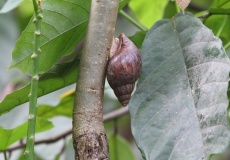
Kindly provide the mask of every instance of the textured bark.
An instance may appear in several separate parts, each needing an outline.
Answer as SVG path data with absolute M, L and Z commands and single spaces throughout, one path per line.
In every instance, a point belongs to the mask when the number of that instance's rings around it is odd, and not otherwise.
M 109 155 L 107 138 L 104 130 L 103 119 L 102 105 L 104 85 L 105 79 L 105 72 L 108 60 L 108 57 L 113 37 L 115 24 L 117 15 L 119 0 L 92 0 L 90 17 L 89 21 L 88 30 L 84 47 L 83 53 L 81 58 L 80 67 L 76 90 L 74 107 L 73 114 L 73 140 L 75 152 L 75 160 L 104 160 L 109 159 Z

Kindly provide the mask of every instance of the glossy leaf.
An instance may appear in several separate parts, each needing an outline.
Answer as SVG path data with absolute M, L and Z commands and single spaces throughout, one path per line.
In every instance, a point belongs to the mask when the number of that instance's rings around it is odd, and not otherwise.
M 79 59 L 76 58 L 76 59 L 71 62 L 60 64 L 55 65 L 50 71 L 42 75 L 39 80 L 38 89 L 38 97 L 42 96 L 49 93 L 64 87 L 76 82 L 77 75 L 78 73 L 78 69 Z M 0 104 L 0 115 L 8 112 L 15 107 L 26 102 L 28 102 L 29 99 L 27 95 L 29 94 L 30 90 L 30 84 L 29 84 L 24 87 L 18 90 L 17 90 L 10 94 L 6 96 Z
M 18 6 L 23 0 L 7 0 L 3 7 L 1 8 L 0 13 L 6 13 L 12 10 Z
M 82 0 L 70 0 L 66 1 L 58 0 L 47 0 L 42 2 L 43 16 L 41 27 L 42 28 L 41 35 L 41 47 L 42 53 L 40 57 L 39 73 L 43 73 L 49 70 L 62 56 L 70 54 L 78 43 L 81 41 L 84 36 L 86 31 L 90 5 L 90 0 L 80 1 Z M 12 62 L 9 68 L 18 68 L 26 73 L 31 73 L 31 69 L 33 65 L 31 60 L 31 56 L 33 48 L 34 25 L 31 20 L 28 26 L 23 32 L 21 36 L 17 42 L 15 48 L 13 52 L 13 57 Z
M 109 146 L 110 160 L 135 160 L 135 158 L 130 147 L 130 144 L 121 137 L 117 135 L 110 135 L 108 136 Z
M 5 129 L 1 127 L 0 128 L 0 142 L 1 140 L 0 146 L 0 150 L 4 150 L 11 145 L 17 141 L 18 141 L 23 138 L 27 135 L 27 132 L 28 122 L 25 122 L 25 123 L 19 126 L 12 129 Z M 38 117 L 36 121 L 36 133 L 42 132 L 50 129 L 53 128 L 53 124 L 47 120 Z
M 220 39 L 214 36 L 211 30 L 204 26 L 202 22 L 189 13 L 184 14 L 180 13 L 173 18 L 162 20 L 156 23 L 147 34 L 142 47 L 142 56 L 143 64 L 142 71 L 140 75 L 139 84 L 135 93 L 132 97 L 129 107 L 131 116 L 132 132 L 137 144 L 146 160 L 200 160 L 202 159 L 207 160 L 210 154 L 220 153 L 229 145 L 230 139 L 229 123 L 226 114 L 228 103 L 227 93 L 230 67 L 230 62 L 222 46 Z
M 166 6 L 169 1 L 167 0 L 132 0 L 131 2 L 130 0 L 129 6 L 132 10 L 140 22 L 144 25 L 149 28 L 158 20 L 162 19 L 164 14 L 164 12 L 163 12 Z

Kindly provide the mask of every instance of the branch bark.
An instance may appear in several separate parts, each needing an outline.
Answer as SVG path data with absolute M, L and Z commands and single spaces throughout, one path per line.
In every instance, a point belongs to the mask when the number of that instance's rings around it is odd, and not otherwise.
M 105 72 L 108 60 L 108 56 L 110 49 L 113 37 L 118 8 L 119 0 L 92 0 L 91 7 L 91 11 L 89 21 L 88 29 L 80 64 L 80 68 L 79 73 L 76 90 L 74 106 L 73 113 L 73 140 L 75 152 L 75 160 L 108 160 L 109 158 L 108 144 L 106 135 L 104 129 L 103 120 L 102 103 L 104 86 L 105 78 Z

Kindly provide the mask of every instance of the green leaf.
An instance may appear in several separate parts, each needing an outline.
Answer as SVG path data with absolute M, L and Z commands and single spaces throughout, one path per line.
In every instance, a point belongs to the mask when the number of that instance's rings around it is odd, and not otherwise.
M 6 13 L 12 10 L 18 6 L 23 0 L 7 0 L 3 7 L 1 8 L 0 13 L 1 14 L 2 13 Z
M 90 0 L 84 0 L 86 1 L 78 0 L 70 0 L 66 1 L 58 0 L 47 0 L 42 2 L 43 16 L 41 27 L 42 28 L 41 35 L 41 47 L 42 53 L 40 57 L 39 72 L 40 74 L 45 72 L 49 70 L 53 64 L 57 62 L 62 56 L 70 54 L 78 43 L 82 40 L 85 35 L 89 13 L 90 4 Z M 13 59 L 11 64 L 9 68 L 18 68 L 22 71 L 30 74 L 33 64 L 31 60 L 31 56 L 33 48 L 34 26 L 32 19 L 28 26 L 23 32 L 21 36 L 17 42 L 15 48 L 13 52 Z
M 109 142 L 109 146 L 110 160 L 135 160 L 135 158 L 132 152 L 130 144 L 121 137 L 117 135 L 109 135 L 108 138 Z
M 45 118 L 51 118 L 55 116 L 61 116 L 72 117 L 73 103 L 74 98 L 74 94 L 70 94 L 70 95 L 65 97 L 61 99 L 61 101 L 57 106 L 43 105 L 39 105 L 38 108 L 37 115 L 42 117 Z
M 141 48 L 143 42 L 146 35 L 146 31 L 138 31 L 140 32 L 136 32 L 135 35 L 134 35 L 128 38 L 139 48 Z
M 78 71 L 79 58 L 76 58 L 70 62 L 66 63 L 58 64 L 54 65 L 48 72 L 44 74 L 39 78 L 38 97 L 40 97 L 47 94 L 57 90 L 74 83 L 76 82 Z M 29 101 L 28 97 L 30 90 L 30 84 L 29 84 L 24 87 L 6 96 L 2 102 L 0 104 L 0 115 L 1 115 L 8 112 L 12 109 L 21 104 L 22 104 Z
M 216 36 L 217 34 L 218 36 L 222 40 L 224 45 L 228 43 L 229 41 L 230 43 L 230 34 L 229 30 L 230 26 L 230 16 L 224 15 L 213 15 L 209 17 L 208 17 L 206 21 L 205 20 L 205 25 L 211 29 L 212 29 L 212 30 Z
M 214 0 L 213 4 L 212 4 L 211 8 L 230 8 L 230 1 L 228 0 Z
M 11 129 L 5 129 L 0 126 L 0 142 L 1 140 L 0 146 L 0 150 L 4 150 L 17 141 L 18 141 L 23 138 L 27 135 L 27 132 L 28 122 L 25 122 L 25 123 L 15 128 Z M 42 118 L 40 118 L 38 117 L 36 121 L 36 133 L 42 132 L 50 129 L 53 128 L 53 124 L 47 120 Z
M 228 104 L 227 94 L 230 66 L 230 62 L 222 46 L 221 40 L 214 36 L 211 30 L 204 26 L 201 21 L 189 13 L 183 14 L 179 13 L 173 18 L 159 21 L 153 26 L 147 34 L 142 47 L 142 55 L 143 65 L 137 89 L 131 99 L 129 106 L 131 116 L 132 132 L 136 142 L 146 160 L 207 160 L 210 154 L 220 153 L 229 145 L 230 139 L 229 123 L 226 115 Z
M 227 9 L 221 8 L 211 8 L 209 11 L 210 13 L 215 14 L 230 14 L 230 8 L 225 8 Z
M 176 2 L 171 1 L 170 0 L 166 6 L 165 6 L 163 18 L 172 18 L 177 12 L 177 7 L 175 3 Z
M 42 96 L 49 93 L 64 87 L 76 82 L 78 71 L 78 69 L 79 59 L 75 58 L 76 59 L 71 62 L 61 64 L 57 64 L 48 72 L 42 75 L 39 80 L 38 87 L 38 97 Z M 0 115 L 1 115 L 8 112 L 15 107 L 28 101 L 29 99 L 27 95 L 29 95 L 31 85 L 29 84 L 24 87 L 18 90 L 17 90 L 10 94 L 6 96 L 2 102 L 0 104 Z
M 164 10 L 166 6 L 169 1 L 167 0 L 154 0 L 156 1 L 150 0 L 132 0 L 131 2 L 130 0 L 129 6 L 132 10 L 140 22 L 148 28 L 149 28 L 158 20 L 162 19 L 164 15 Z

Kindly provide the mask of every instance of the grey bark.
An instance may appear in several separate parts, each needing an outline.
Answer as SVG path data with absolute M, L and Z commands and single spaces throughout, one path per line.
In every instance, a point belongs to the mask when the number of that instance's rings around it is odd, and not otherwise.
M 80 64 L 80 68 L 79 73 L 76 90 L 74 107 L 73 114 L 73 140 L 75 152 L 75 160 L 105 160 L 109 159 L 109 155 L 107 138 L 105 132 L 103 122 L 102 103 L 104 91 L 105 73 L 108 60 L 108 57 L 113 37 L 115 24 L 117 15 L 119 0 L 92 0 L 91 7 L 88 29 Z

